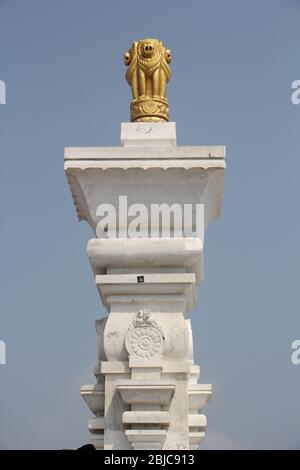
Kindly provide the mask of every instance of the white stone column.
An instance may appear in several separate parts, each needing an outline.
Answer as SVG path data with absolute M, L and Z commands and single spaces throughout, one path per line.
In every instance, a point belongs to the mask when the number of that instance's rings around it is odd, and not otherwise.
M 65 148 L 65 169 L 79 219 L 87 220 L 97 236 L 88 242 L 87 251 L 97 288 L 109 316 L 95 322 L 98 339 L 98 362 L 95 368 L 96 385 L 84 385 L 80 392 L 94 415 L 89 421 L 91 441 L 97 449 L 196 449 L 204 438 L 207 421 L 201 410 L 211 395 L 211 385 L 198 384 L 201 369 L 194 364 L 191 322 L 187 317 L 196 303 L 197 286 L 201 282 L 203 274 L 202 260 L 203 254 L 204 232 L 210 221 L 220 216 L 221 200 L 225 167 L 225 148 L 221 146 L 201 147 L 181 147 L 176 145 L 175 123 L 122 123 L 121 128 L 121 147 Z M 178 204 L 184 213 L 185 205 L 190 204 L 192 208 L 189 218 L 195 223 L 180 235 L 180 220 L 173 218 L 169 236 L 160 236 L 160 222 L 153 217 L 149 217 L 149 230 L 132 239 L 127 230 L 128 221 L 124 215 L 116 216 L 115 237 L 111 237 L 107 227 L 96 227 L 99 220 L 98 206 L 102 203 L 118 208 L 120 197 L 126 196 L 128 207 L 136 203 L 143 204 L 150 215 L 152 204 Z M 197 233 L 195 225 L 197 205 L 204 205 L 204 230 Z M 157 229 L 156 237 L 151 236 L 150 230 Z

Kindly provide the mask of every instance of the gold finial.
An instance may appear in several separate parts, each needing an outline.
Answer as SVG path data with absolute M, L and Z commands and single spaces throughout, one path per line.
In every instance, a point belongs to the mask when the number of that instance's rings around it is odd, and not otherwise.
M 168 100 L 166 96 L 166 87 L 171 75 L 170 69 L 171 55 L 171 51 L 165 48 L 162 41 L 155 39 L 143 39 L 133 43 L 131 48 L 124 54 L 124 62 L 127 67 L 126 78 L 132 90 L 131 115 L 131 121 L 169 121 L 169 115 Z

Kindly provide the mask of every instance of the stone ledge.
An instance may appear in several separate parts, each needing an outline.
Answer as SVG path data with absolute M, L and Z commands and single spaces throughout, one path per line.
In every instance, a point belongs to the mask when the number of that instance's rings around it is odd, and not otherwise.
M 163 411 L 126 411 L 123 413 L 122 422 L 125 424 L 169 424 L 170 420 L 169 412 Z
M 128 361 L 101 361 L 101 374 L 130 374 L 130 369 Z M 162 368 L 162 373 L 182 373 L 189 374 L 191 365 L 187 362 L 169 361 L 163 361 L 162 367 L 155 360 L 155 365 L 151 367 Z M 146 365 L 149 361 L 149 365 L 153 360 L 141 360 L 141 368 L 150 367 Z M 149 384 L 153 383 L 152 378 L 149 383 Z M 130 367 L 137 367 L 136 365 L 132 366 Z M 205 388 L 205 385 L 200 385 Z M 148 382 L 144 380 L 145 384 Z M 211 387 L 209 384 L 207 387 Z
M 171 147 L 161 146 L 134 146 L 130 147 L 65 147 L 64 156 L 65 161 L 75 160 L 78 161 L 82 160 L 85 161 L 121 160 L 187 160 L 211 160 L 211 164 L 214 159 L 223 160 L 226 158 L 225 146 L 175 146 Z

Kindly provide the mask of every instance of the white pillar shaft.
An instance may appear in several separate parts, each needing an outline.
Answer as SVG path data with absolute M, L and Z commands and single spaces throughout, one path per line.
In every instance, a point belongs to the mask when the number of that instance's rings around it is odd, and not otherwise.
M 98 237 L 88 242 L 88 255 L 95 278 L 95 282 L 108 316 L 96 322 L 98 341 L 98 363 L 95 369 L 97 385 L 82 386 L 81 393 L 95 417 L 89 420 L 91 441 L 97 449 L 196 449 L 205 436 L 206 418 L 200 411 L 211 396 L 211 386 L 198 384 L 200 369 L 194 364 L 191 322 L 186 317 L 195 304 L 197 287 L 203 276 L 202 260 L 205 229 L 211 220 L 219 217 L 225 167 L 225 147 L 177 147 L 175 123 L 123 123 L 121 138 L 124 147 L 106 148 L 66 148 L 65 153 L 65 169 L 79 218 L 88 221 Z M 168 235 L 165 231 L 163 216 L 156 219 L 153 206 L 163 205 L 173 208 Z M 103 221 L 105 207 L 115 209 L 115 220 Z M 137 216 L 136 207 L 131 204 L 144 205 L 136 225 L 129 223 Z M 198 227 L 199 206 L 203 207 L 203 227 Z M 134 229 L 143 229 L 133 238 Z M 192 222 L 186 229 L 182 221 Z M 182 215 L 178 217 L 178 209 Z

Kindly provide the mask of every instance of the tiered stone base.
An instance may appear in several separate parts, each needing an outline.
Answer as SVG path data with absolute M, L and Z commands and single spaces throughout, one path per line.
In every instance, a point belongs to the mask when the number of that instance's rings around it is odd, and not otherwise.
M 195 290 L 196 276 L 193 267 L 201 256 L 201 244 L 194 238 L 183 241 L 155 240 L 96 240 L 89 241 L 88 252 L 101 298 L 110 313 L 108 317 L 97 323 L 97 331 L 99 339 L 99 365 L 94 369 L 99 385 L 82 387 L 81 394 L 96 417 L 89 421 L 91 440 L 97 449 L 182 449 L 197 448 L 205 435 L 206 417 L 199 413 L 211 395 L 211 386 L 196 384 L 201 370 L 193 362 L 192 334 L 189 320 L 185 320 L 185 313 L 192 308 L 195 302 Z M 117 267 L 120 260 L 124 260 L 128 252 L 132 252 L 135 243 L 135 254 L 130 257 L 131 266 Z M 165 257 L 157 258 L 157 252 L 165 252 Z M 138 250 L 143 243 L 144 249 Z M 143 282 L 137 280 L 142 276 Z

